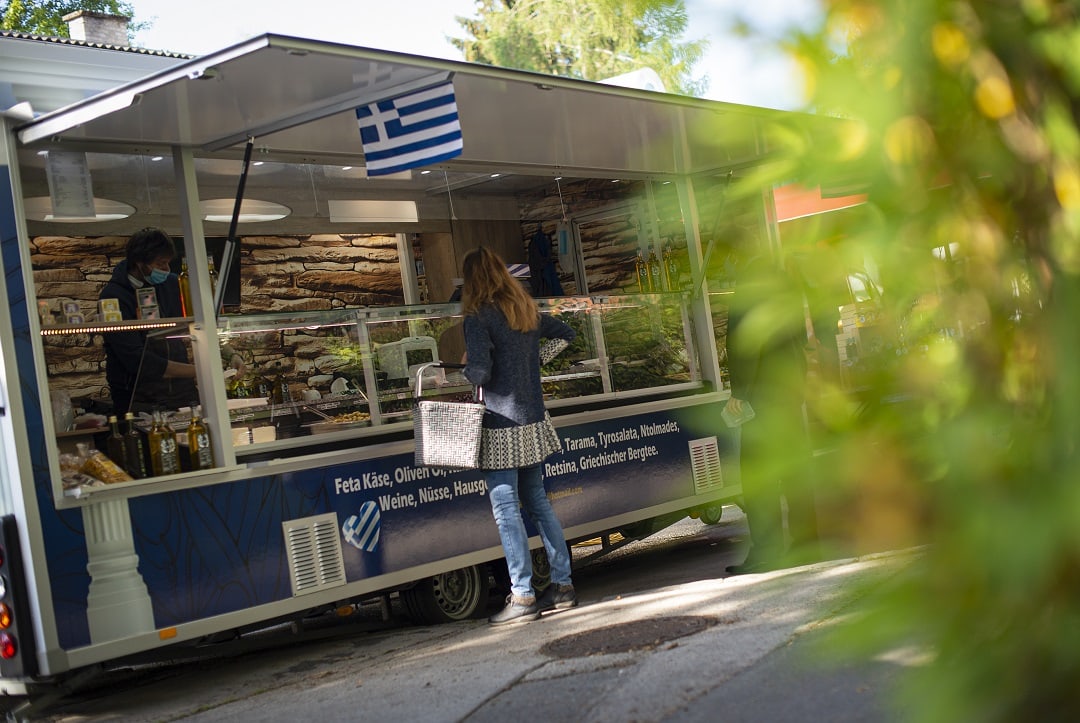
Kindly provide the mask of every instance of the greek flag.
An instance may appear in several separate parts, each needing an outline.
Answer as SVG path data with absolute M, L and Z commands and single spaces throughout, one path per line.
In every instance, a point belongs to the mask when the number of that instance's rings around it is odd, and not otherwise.
M 452 81 L 448 81 L 440 85 L 406 95 L 358 107 L 356 111 L 368 176 L 386 175 L 448 159 L 461 154 L 463 145 L 460 125 Z
M 351 545 L 363 551 L 372 552 L 377 548 L 379 540 L 381 526 L 379 509 L 375 501 L 367 501 L 361 507 L 357 515 L 350 516 L 341 527 L 345 541 Z
M 531 270 L 529 264 L 507 264 L 507 269 L 511 275 L 516 278 L 529 278 L 531 274 Z

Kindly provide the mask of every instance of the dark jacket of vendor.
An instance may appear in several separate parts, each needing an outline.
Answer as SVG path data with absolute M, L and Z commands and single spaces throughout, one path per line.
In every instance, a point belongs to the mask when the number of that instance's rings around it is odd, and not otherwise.
M 106 357 L 106 376 L 116 413 L 148 411 L 158 408 L 175 409 L 198 401 L 193 365 L 189 363 L 186 346 L 183 340 L 166 338 L 171 332 L 156 334 L 134 330 L 103 334 Z M 114 298 L 118 300 L 123 319 L 130 320 L 151 316 L 165 319 L 183 316 L 179 285 L 176 275 L 167 270 L 176 250 L 170 237 L 159 229 L 143 229 L 132 236 L 127 245 L 127 258 L 116 266 L 110 280 L 99 295 L 100 299 Z M 139 313 L 139 290 L 155 290 L 157 308 Z

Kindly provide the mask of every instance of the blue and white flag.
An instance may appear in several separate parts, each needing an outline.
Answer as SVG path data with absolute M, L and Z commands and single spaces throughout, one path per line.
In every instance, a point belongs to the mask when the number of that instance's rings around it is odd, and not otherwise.
M 356 111 L 368 176 L 385 175 L 445 160 L 461 154 L 463 146 L 461 130 L 452 81 L 440 85 L 406 95 L 358 107 Z
M 507 269 L 511 275 L 516 278 L 529 278 L 531 274 L 531 270 L 529 264 L 525 263 L 517 263 L 513 264 L 507 264 Z

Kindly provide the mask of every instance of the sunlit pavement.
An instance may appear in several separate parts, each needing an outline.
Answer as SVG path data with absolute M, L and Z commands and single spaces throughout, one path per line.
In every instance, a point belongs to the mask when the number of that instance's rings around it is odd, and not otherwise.
M 884 703 L 896 671 L 911 661 L 898 657 L 838 665 L 826 658 L 814 641 L 851 611 L 856 590 L 882 583 L 919 555 L 910 551 L 871 555 L 762 574 L 714 578 L 597 600 L 584 600 L 579 608 L 549 613 L 536 622 L 493 629 L 478 620 L 430 628 L 410 628 L 320 645 L 317 658 L 276 650 L 252 657 L 250 665 L 235 665 L 216 671 L 212 688 L 205 695 L 194 680 L 185 681 L 186 689 L 201 692 L 188 698 L 153 693 L 159 682 L 101 711 L 92 705 L 77 716 L 56 716 L 48 720 L 118 720 L 269 721 L 322 720 L 499 721 L 520 717 L 522 710 L 547 721 L 784 720 L 889 720 Z M 651 624 L 658 634 L 652 642 L 639 636 Z M 610 636 L 594 631 L 611 626 Z

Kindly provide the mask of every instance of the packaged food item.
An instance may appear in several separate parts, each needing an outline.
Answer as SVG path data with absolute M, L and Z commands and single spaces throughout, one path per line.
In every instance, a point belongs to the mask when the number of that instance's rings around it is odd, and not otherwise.
M 78 473 L 85 461 L 85 457 L 81 457 L 74 453 L 67 452 L 59 454 L 59 463 L 62 476 Z
M 139 308 L 148 307 L 152 307 L 156 310 L 158 306 L 158 301 L 155 288 L 151 286 L 145 286 L 136 290 Z
M 83 487 L 95 487 L 104 485 L 101 481 L 89 475 L 76 471 L 65 473 L 62 477 L 62 485 L 64 490 L 71 490 Z
M 76 429 L 94 429 L 107 427 L 108 419 L 105 415 L 97 414 L 88 413 L 81 414 L 73 419 L 73 427 Z
M 67 392 L 56 390 L 50 391 L 50 399 L 54 422 L 55 432 L 59 433 L 70 430 L 73 426 L 74 422 L 74 410 L 72 401 L 70 396 Z
M 37 305 L 39 316 L 39 322 L 42 327 L 55 326 L 55 321 L 49 300 L 38 300 Z
M 122 468 L 100 451 L 96 449 L 89 449 L 85 460 L 80 471 L 108 484 L 128 481 L 132 481 L 132 477 L 125 472 Z

